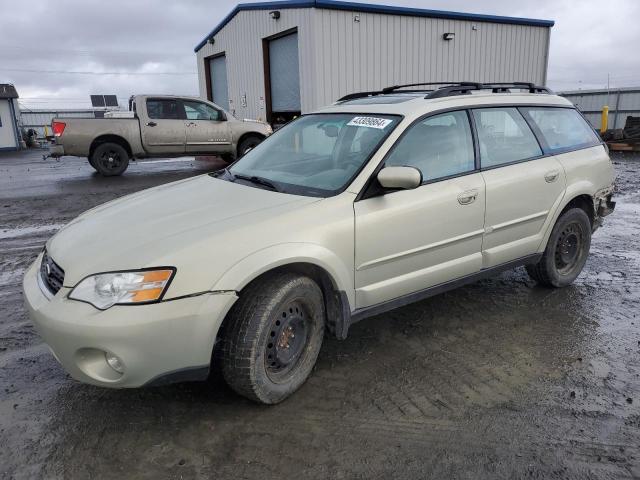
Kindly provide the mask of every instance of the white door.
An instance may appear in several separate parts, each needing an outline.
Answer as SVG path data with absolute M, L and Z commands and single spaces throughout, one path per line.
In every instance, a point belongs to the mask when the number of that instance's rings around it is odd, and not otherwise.
M 416 123 L 402 136 L 385 161 L 385 166 L 414 166 L 422 172 L 424 185 L 412 190 L 390 192 L 355 202 L 355 266 L 356 308 L 363 308 L 419 291 L 479 271 L 482 265 L 481 246 L 484 224 L 485 190 L 483 177 L 475 168 L 473 142 L 467 112 L 459 111 L 432 116 Z
M 536 138 L 518 109 L 501 107 L 472 110 L 478 134 L 482 172 L 486 185 L 486 209 L 485 232 L 483 243 L 483 267 L 491 267 L 534 254 L 544 233 L 543 226 L 563 198 L 566 180 L 563 167 L 554 156 L 543 156 L 543 151 Z
M 186 132 L 186 153 L 229 153 L 231 150 L 231 134 L 229 125 L 223 113 L 212 106 L 204 102 L 183 100 L 183 104 L 186 118 L 185 122 Z
M 183 112 L 181 105 L 176 99 L 164 98 L 148 98 L 146 101 L 146 114 L 147 118 L 140 118 L 143 142 L 146 152 L 157 155 L 183 153 L 185 152 L 185 124 Z

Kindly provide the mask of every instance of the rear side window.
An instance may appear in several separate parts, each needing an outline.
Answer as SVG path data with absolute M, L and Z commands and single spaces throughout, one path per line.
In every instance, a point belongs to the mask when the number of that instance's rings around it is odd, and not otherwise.
M 473 110 L 480 149 L 481 164 L 483 168 L 492 167 L 528 159 L 542 155 L 542 151 L 533 133 L 522 116 L 516 108 L 488 108 Z
M 147 99 L 147 110 L 149 118 L 156 119 L 180 119 L 181 117 L 178 102 L 173 99 Z
M 538 128 L 548 148 L 552 151 L 581 148 L 592 146 L 600 143 L 594 131 L 577 111 L 571 108 L 557 108 L 529 107 L 523 109 L 529 116 L 533 122 Z
M 455 111 L 429 117 L 409 127 L 407 132 L 398 142 L 385 162 L 385 166 L 411 166 L 420 170 L 424 180 L 428 181 L 463 173 L 473 171 L 475 167 L 473 142 L 468 117 L 466 111 Z

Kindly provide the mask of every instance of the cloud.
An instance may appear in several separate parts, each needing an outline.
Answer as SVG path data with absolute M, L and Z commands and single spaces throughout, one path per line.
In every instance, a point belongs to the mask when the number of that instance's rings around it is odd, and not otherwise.
M 198 94 L 196 57 L 192 49 L 238 2 L 227 0 L 182 0 L 176 3 L 157 0 L 59 0 L 55 2 L 40 0 L 17 6 L 14 0 L 0 0 L 0 82 L 12 82 L 18 87 L 22 105 L 34 107 L 88 107 L 90 94 L 117 94 L 122 105 L 132 93 L 155 93 Z M 604 87 L 610 74 L 612 86 L 640 85 L 640 57 L 634 49 L 640 44 L 640 29 L 633 27 L 634 19 L 640 18 L 640 2 L 633 0 L 611 0 L 604 9 L 601 1 L 542 0 L 516 3 L 511 0 L 492 0 L 480 2 L 468 0 L 432 0 L 427 3 L 419 0 L 386 1 L 375 2 L 436 9 L 549 19 L 557 21 L 552 30 L 549 76 L 549 85 L 556 89 Z M 49 73 L 50 72 L 94 72 L 90 74 Z M 131 72 L 137 75 L 115 75 L 114 72 Z

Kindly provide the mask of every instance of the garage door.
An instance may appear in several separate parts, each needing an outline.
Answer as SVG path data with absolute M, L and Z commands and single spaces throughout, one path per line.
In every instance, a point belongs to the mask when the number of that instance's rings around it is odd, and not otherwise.
M 301 112 L 300 99 L 300 92 L 298 46 L 298 35 L 297 32 L 269 41 L 269 66 L 271 93 L 271 110 L 274 112 Z
M 229 101 L 227 80 L 226 57 L 223 55 L 214 58 L 210 60 L 210 73 L 211 83 L 212 101 L 224 109 L 229 110 Z

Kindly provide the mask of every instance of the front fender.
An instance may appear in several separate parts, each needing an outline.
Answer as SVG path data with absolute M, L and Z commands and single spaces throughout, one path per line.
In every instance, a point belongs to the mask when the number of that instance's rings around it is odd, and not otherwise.
M 262 274 L 281 266 L 296 263 L 303 263 L 312 264 L 325 270 L 333 281 L 335 288 L 345 292 L 351 305 L 355 304 L 353 273 L 337 255 L 327 248 L 320 245 L 307 243 L 284 243 L 265 248 L 247 256 L 228 269 L 213 286 L 210 290 L 217 291 L 233 290 L 240 291 L 249 283 Z

